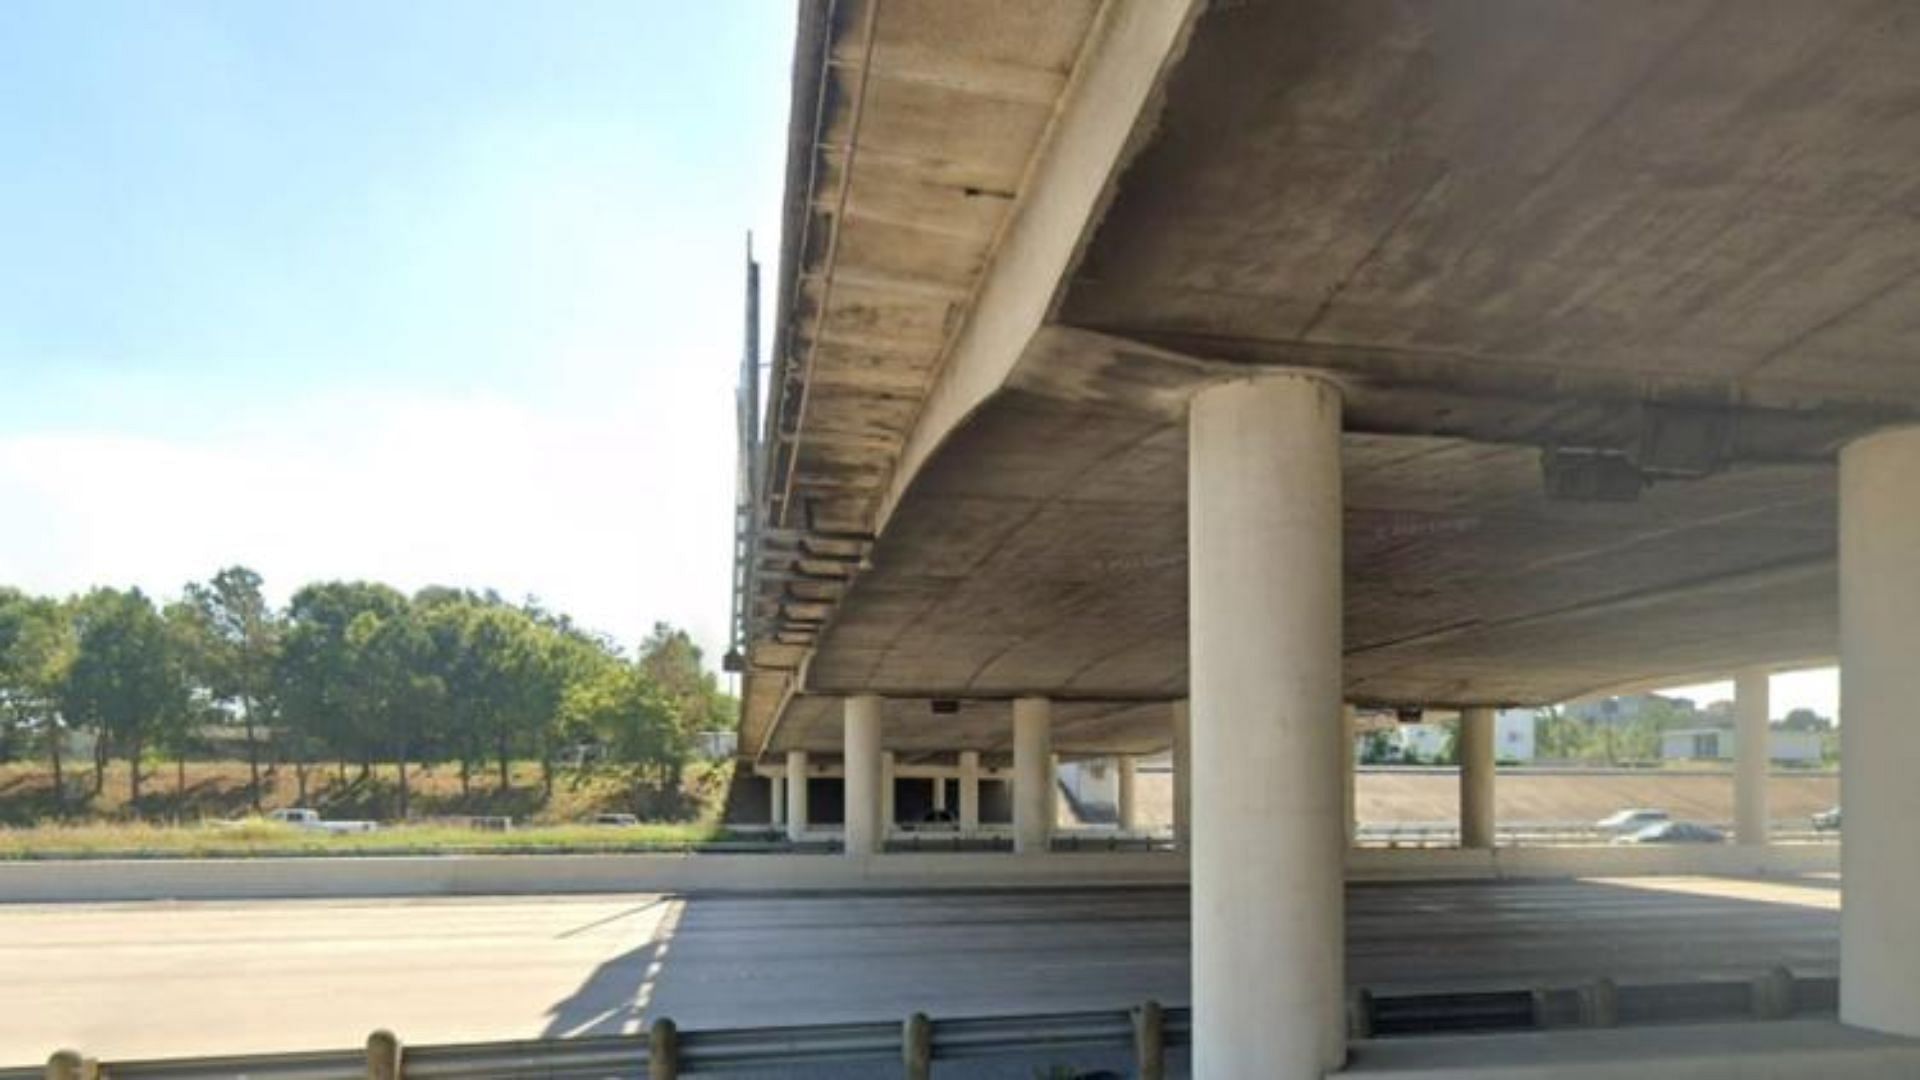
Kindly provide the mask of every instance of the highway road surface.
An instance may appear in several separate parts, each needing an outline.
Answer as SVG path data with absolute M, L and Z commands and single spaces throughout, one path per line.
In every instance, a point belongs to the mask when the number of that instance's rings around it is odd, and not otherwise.
M 661 895 L 0 906 L 0 1065 L 34 1064 L 62 1045 L 110 1059 L 356 1046 L 377 1026 L 417 1043 L 635 1031 L 656 1015 L 671 1015 L 683 1028 L 897 1018 L 917 1009 L 936 1016 L 1120 1007 L 1151 997 L 1170 1004 L 1187 1001 L 1187 896 L 1180 889 L 681 897 Z M 1349 982 L 1379 991 L 1568 983 L 1606 973 L 1624 982 L 1752 973 L 1782 961 L 1808 973 L 1833 973 L 1837 964 L 1838 881 L 1817 876 L 1784 882 L 1673 878 L 1575 882 L 1371 885 L 1350 889 Z

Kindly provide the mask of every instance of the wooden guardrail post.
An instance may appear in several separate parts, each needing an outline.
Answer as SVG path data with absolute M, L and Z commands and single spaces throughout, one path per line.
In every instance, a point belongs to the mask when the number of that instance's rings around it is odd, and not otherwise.
M 1778 966 L 1756 977 L 1751 984 L 1751 1008 L 1755 1019 L 1768 1020 L 1791 1018 L 1794 1011 L 1794 977 L 1790 969 L 1783 966 Z
M 1140 1080 L 1165 1080 L 1165 1032 L 1163 1007 L 1157 1001 L 1149 999 L 1134 1010 L 1132 1015 L 1137 1073 Z
M 902 1044 L 902 1058 L 906 1080 L 932 1080 L 932 1023 L 924 1013 L 916 1012 L 907 1018 L 903 1025 Z
M 1618 1027 L 1619 1017 L 1617 987 L 1611 979 L 1601 978 L 1580 988 L 1580 1012 L 1582 1025 L 1590 1027 Z
M 672 1020 L 662 1017 L 654 1021 L 649 1031 L 648 1064 L 649 1080 L 678 1080 L 680 1073 L 678 1029 Z
M 370 1034 L 366 1043 L 366 1064 L 368 1080 L 402 1080 L 402 1046 L 396 1034 L 382 1028 Z

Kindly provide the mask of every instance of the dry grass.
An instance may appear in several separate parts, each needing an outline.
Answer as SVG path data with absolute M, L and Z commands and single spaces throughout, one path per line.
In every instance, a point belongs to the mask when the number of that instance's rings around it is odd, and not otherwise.
M 252 815 L 246 764 L 226 761 L 187 764 L 183 780 L 173 763 L 146 767 L 142 798 L 136 807 L 127 800 L 129 774 L 124 761 L 108 767 L 100 796 L 91 797 L 91 769 L 69 769 L 64 804 L 55 799 L 50 771 L 40 764 L 0 764 L 0 858 L 385 854 L 438 852 L 593 851 L 670 849 L 713 840 L 731 776 L 731 764 L 689 766 L 680 789 L 664 792 L 637 785 L 619 771 L 558 772 L 549 798 L 537 762 L 515 762 L 503 788 L 494 769 L 474 773 L 463 791 L 457 767 L 410 768 L 409 821 L 369 834 L 333 836 L 280 825 Z M 392 765 L 375 767 L 362 776 L 358 767 L 310 767 L 303 802 L 294 770 L 285 765 L 262 772 L 262 810 L 308 805 L 327 818 L 390 821 L 398 814 L 398 772 Z M 580 824 L 598 813 L 636 813 L 644 824 L 626 829 Z M 506 832 L 477 831 L 464 824 L 467 816 L 509 817 L 518 827 Z
M 360 834 L 326 835 L 254 817 L 234 822 L 217 821 L 188 825 L 165 825 L 140 822 L 101 822 L 0 829 L 0 859 L 390 855 L 413 854 L 606 852 L 680 849 L 716 839 L 720 830 L 713 823 L 654 823 L 625 827 L 574 824 L 527 827 L 504 832 L 481 831 L 458 825 L 410 824 Z

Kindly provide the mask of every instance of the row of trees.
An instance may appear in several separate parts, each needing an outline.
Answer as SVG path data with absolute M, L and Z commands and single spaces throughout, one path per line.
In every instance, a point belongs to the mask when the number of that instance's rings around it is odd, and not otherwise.
M 358 766 L 363 776 L 378 762 L 400 765 L 399 813 L 406 816 L 408 764 L 457 763 L 464 791 L 489 764 L 504 790 L 513 759 L 538 759 L 550 794 L 555 763 L 563 757 L 618 764 L 662 786 L 676 784 L 697 732 L 728 726 L 732 708 L 687 634 L 660 623 L 632 657 L 610 641 L 534 604 L 510 605 L 495 594 L 431 587 L 410 597 L 385 585 L 362 582 L 317 582 L 299 590 L 283 610 L 267 602 L 258 573 L 236 566 L 189 586 L 173 603 L 157 604 L 139 590 L 103 588 L 62 600 L 0 587 L 0 754 L 42 754 L 51 766 L 57 798 L 68 797 L 66 750 L 76 732 L 91 735 L 92 794 L 100 794 L 106 763 L 117 755 L 132 764 L 129 797 L 138 803 L 145 759 L 158 755 L 180 761 L 202 749 L 209 731 L 238 729 L 248 759 L 251 801 L 260 807 L 262 757 L 292 764 L 304 803 L 310 769 L 319 761 Z
M 1700 711 L 1655 697 L 1648 701 L 1630 721 L 1622 722 L 1595 721 L 1572 716 L 1560 707 L 1543 708 L 1536 712 L 1536 751 L 1541 759 L 1611 765 L 1654 763 L 1662 759 L 1662 736 L 1669 730 L 1700 727 L 1731 728 L 1730 716 L 1719 705 Z M 1778 730 L 1819 733 L 1822 737 L 1823 759 L 1838 761 L 1838 741 L 1833 722 L 1808 708 L 1797 708 L 1770 726 Z

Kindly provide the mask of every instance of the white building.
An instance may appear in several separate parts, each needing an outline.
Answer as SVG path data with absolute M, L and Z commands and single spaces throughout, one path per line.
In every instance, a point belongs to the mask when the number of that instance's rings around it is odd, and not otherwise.
M 1535 756 L 1535 712 L 1531 709 L 1502 709 L 1495 714 L 1494 753 L 1497 762 L 1531 762 Z M 1424 722 L 1400 724 L 1391 729 L 1390 742 L 1403 760 L 1431 761 L 1444 755 L 1453 737 L 1455 723 Z
M 1732 760 L 1737 735 L 1732 729 L 1710 728 L 1679 728 L 1663 732 L 1661 738 L 1661 757 L 1665 760 L 1690 760 L 1709 761 Z M 1769 756 L 1771 761 L 1797 764 L 1819 764 L 1822 760 L 1822 741 L 1819 733 L 1773 729 L 1769 735 Z

